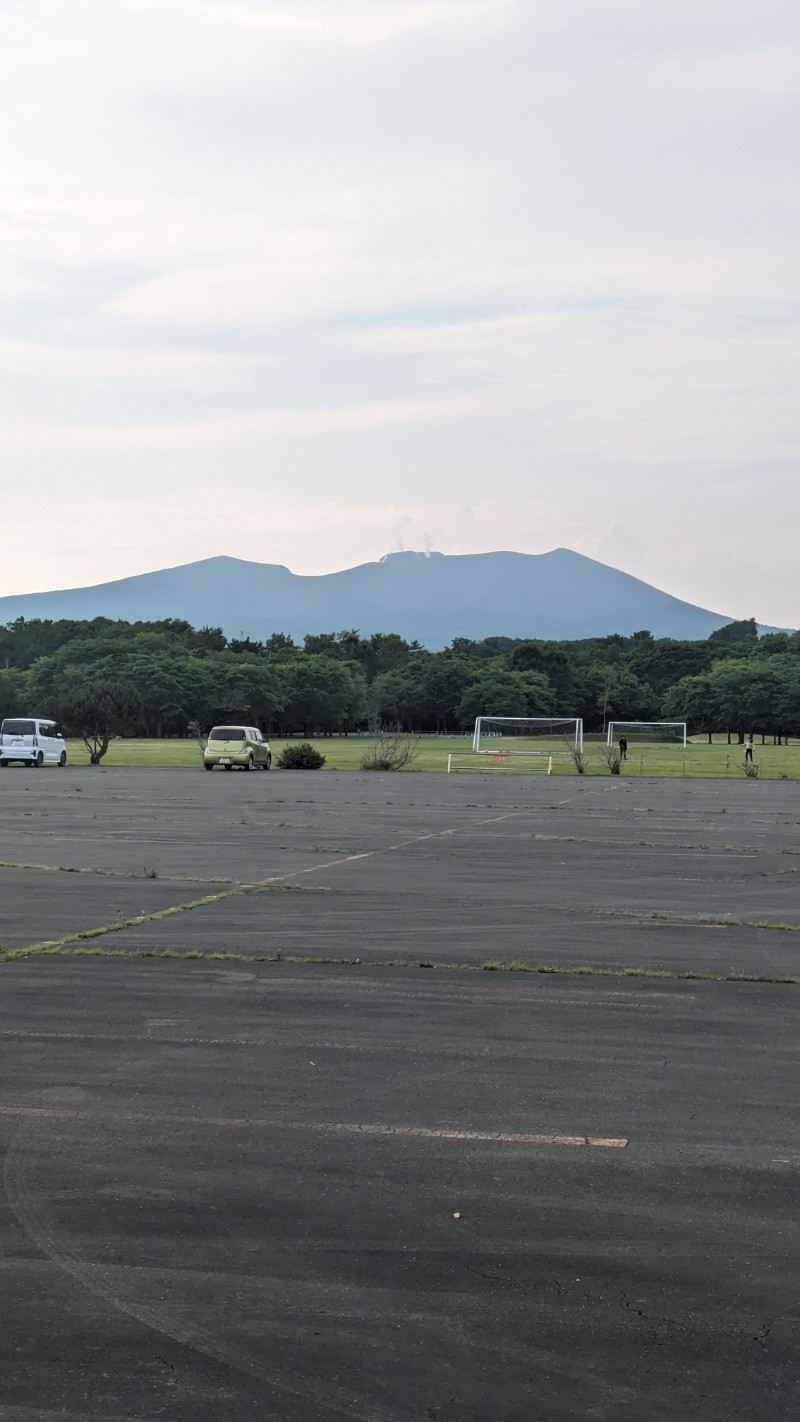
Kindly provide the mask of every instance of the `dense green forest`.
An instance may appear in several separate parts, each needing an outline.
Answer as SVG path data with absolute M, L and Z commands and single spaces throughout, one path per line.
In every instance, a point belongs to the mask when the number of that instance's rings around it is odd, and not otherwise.
M 471 727 L 477 715 L 583 716 L 587 732 L 601 730 L 607 720 L 686 719 L 691 733 L 759 734 L 777 739 L 800 735 L 800 633 L 759 636 L 753 619 L 730 624 L 704 641 L 655 640 L 648 630 L 573 643 L 493 637 L 477 642 L 457 637 L 445 651 L 431 652 L 392 633 L 362 637 L 354 630 L 306 637 L 302 646 L 277 633 L 265 643 L 226 637 L 219 628 L 195 629 L 180 620 L 128 623 L 99 618 L 89 621 L 18 620 L 0 629 L 0 714 L 56 715 L 68 733 L 81 734 L 88 726 L 130 736 L 185 736 L 192 724 L 204 730 L 224 719 L 251 722 L 276 735 L 335 734 L 382 723 L 411 732 L 459 733 Z

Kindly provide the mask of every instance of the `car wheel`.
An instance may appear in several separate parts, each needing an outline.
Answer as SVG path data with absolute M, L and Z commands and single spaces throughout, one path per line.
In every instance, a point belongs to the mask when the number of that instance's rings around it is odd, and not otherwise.
M 232 770 L 232 766 L 230 764 L 226 764 L 224 768 L 228 772 Z
M 254 766 L 254 761 L 252 753 L 248 758 L 244 765 L 244 770 L 248 772 L 253 770 Z
M 7 759 L 0 759 L 0 768 L 7 768 L 8 764 L 9 763 Z
M 271 766 L 271 754 L 268 754 L 262 767 L 263 770 L 266 771 L 270 770 Z
M 40 750 L 34 759 L 30 763 L 33 768 L 41 768 L 43 764 L 43 754 Z
M 66 751 L 63 751 L 60 756 L 58 763 L 59 767 L 64 768 L 67 763 L 67 756 Z
M 213 765 L 209 763 L 205 763 L 204 766 L 205 771 L 209 772 L 213 770 Z

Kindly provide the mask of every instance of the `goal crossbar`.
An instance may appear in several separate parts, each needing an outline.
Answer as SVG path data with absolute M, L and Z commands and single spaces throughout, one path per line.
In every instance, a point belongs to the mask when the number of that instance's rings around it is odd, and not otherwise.
M 612 721 L 608 723 L 607 740 L 607 745 L 611 747 L 618 739 L 620 734 L 627 736 L 628 733 L 641 739 L 646 739 L 648 732 L 658 733 L 659 731 L 674 732 L 673 736 L 659 737 L 655 734 L 654 739 L 671 739 L 685 748 L 687 744 L 687 723 L 683 721 Z

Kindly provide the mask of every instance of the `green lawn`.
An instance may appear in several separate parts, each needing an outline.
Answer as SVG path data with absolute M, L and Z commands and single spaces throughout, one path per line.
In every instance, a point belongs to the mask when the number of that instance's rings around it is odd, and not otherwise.
M 676 776 L 742 779 L 743 750 L 735 745 L 728 746 L 725 736 L 719 736 L 710 747 L 704 737 L 686 747 L 631 743 L 622 774 L 629 776 Z M 523 773 L 545 775 L 547 771 L 547 755 L 519 756 L 519 742 L 499 739 L 493 742 L 490 755 L 473 756 L 470 737 L 420 736 L 416 753 L 408 771 L 447 772 L 448 754 L 453 756 L 453 773 L 482 773 L 493 776 Z M 196 741 L 192 740 L 121 739 L 113 742 L 102 764 L 109 766 L 158 766 L 201 770 L 201 755 Z M 760 778 L 781 778 L 800 779 L 800 743 L 780 747 L 756 744 L 754 755 Z M 325 770 L 358 770 L 363 755 L 373 743 L 369 737 L 352 736 L 313 740 L 313 744 L 326 756 Z M 609 775 L 604 758 L 605 745 L 597 738 L 586 742 L 586 774 Z M 573 763 L 560 742 L 553 747 L 553 775 L 575 775 Z M 88 755 L 81 741 L 69 741 L 68 753 L 71 764 L 88 763 Z M 273 762 L 277 761 L 285 741 L 272 739 Z M 508 753 L 509 759 L 496 760 L 492 757 Z

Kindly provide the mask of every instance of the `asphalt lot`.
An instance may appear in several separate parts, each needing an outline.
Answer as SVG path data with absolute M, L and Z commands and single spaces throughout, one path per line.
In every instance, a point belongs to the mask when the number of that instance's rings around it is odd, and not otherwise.
M 49 948 L 0 963 L 0 1122 L 7 1192 L 1 1207 L 0 1417 L 16 1422 L 272 1418 L 285 1422 L 548 1422 L 552 1419 L 793 1419 L 799 1414 L 797 984 L 765 980 L 800 975 L 800 800 L 792 783 L 282 774 L 256 776 L 103 769 L 6 773 L 0 782 L 0 940 L 8 949 Z M 554 967 L 555 974 L 479 970 L 485 961 Z

